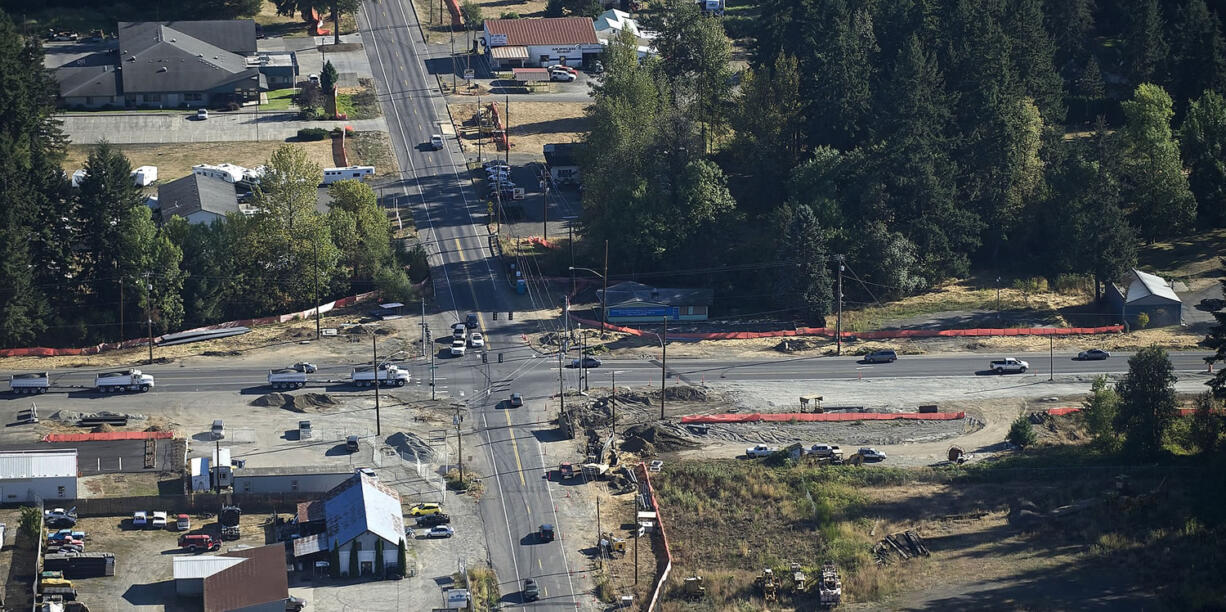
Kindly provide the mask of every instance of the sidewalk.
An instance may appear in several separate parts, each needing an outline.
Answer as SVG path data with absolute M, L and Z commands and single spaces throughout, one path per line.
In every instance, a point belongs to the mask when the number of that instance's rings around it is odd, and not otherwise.
M 235 112 L 211 111 L 209 120 L 195 120 L 195 111 L 182 110 L 163 113 L 67 113 L 56 116 L 62 120 L 64 133 L 74 144 L 89 145 L 104 139 L 115 144 L 176 143 L 241 141 L 283 141 L 295 137 L 299 129 L 314 127 L 328 129 L 338 126 L 351 126 L 357 131 L 389 131 L 384 117 L 369 120 L 327 121 L 299 121 L 296 113 L 243 111 Z

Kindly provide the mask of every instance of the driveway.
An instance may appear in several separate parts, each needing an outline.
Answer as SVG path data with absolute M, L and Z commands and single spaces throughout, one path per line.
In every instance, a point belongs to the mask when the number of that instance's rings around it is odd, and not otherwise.
M 241 141 L 259 140 L 266 141 L 284 141 L 296 137 L 298 130 L 311 127 L 329 129 L 338 126 L 351 126 L 357 131 L 388 131 L 385 118 L 342 121 L 298 121 L 296 113 L 243 111 L 235 112 L 210 111 L 210 119 L 202 121 L 195 120 L 195 111 L 184 111 L 115 113 L 70 113 L 59 115 L 66 135 L 74 144 L 92 144 L 104 139 L 114 144 L 175 143 Z

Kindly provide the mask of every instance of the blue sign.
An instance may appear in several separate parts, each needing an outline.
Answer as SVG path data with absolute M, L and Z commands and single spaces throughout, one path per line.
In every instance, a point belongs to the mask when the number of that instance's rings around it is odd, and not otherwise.
M 679 314 L 679 307 L 631 307 L 629 308 L 611 308 L 609 311 L 609 316 L 622 318 L 635 317 L 645 317 L 660 318 L 667 317 L 676 319 Z

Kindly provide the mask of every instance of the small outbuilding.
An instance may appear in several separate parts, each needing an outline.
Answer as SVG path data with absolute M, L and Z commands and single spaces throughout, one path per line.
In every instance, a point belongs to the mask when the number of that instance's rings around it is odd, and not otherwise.
M 42 501 L 50 503 L 56 500 L 71 500 L 77 498 L 78 453 L 74 448 L 64 450 L 44 451 L 24 450 L 0 452 L 0 503 L 12 504 Z
M 1124 279 L 1127 289 L 1125 290 L 1113 283 L 1107 283 L 1106 295 L 1114 313 L 1118 313 L 1119 319 L 1131 329 L 1140 329 L 1140 315 L 1145 314 L 1147 318 L 1144 327 L 1148 328 L 1178 325 L 1182 323 L 1182 302 L 1169 283 L 1155 275 L 1132 269 Z
M 609 287 L 606 293 L 597 289 L 597 296 L 603 305 L 605 320 L 614 323 L 660 323 L 665 317 L 670 321 L 700 321 L 708 319 L 708 309 L 713 301 L 713 291 L 709 289 L 667 288 L 657 288 L 631 281 L 626 281 Z
M 173 558 L 173 570 L 176 592 L 179 596 L 202 596 L 204 612 L 226 612 L 240 610 L 247 612 L 280 612 L 285 610 L 285 600 L 289 597 L 284 545 L 274 544 L 245 550 L 234 550 L 218 555 L 180 556 Z

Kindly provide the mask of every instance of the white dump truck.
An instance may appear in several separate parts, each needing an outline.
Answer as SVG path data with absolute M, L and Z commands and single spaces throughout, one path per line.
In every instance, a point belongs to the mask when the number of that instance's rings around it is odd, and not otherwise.
M 378 377 L 379 384 L 383 386 L 404 386 L 410 382 L 410 376 L 409 372 L 394 365 L 385 365 L 379 370 Z M 354 385 L 360 387 L 368 387 L 373 385 L 375 380 L 374 368 L 370 366 L 362 366 L 354 368 L 351 374 L 351 379 Z
M 49 377 L 48 372 L 38 372 L 34 373 L 25 373 L 12 375 L 10 381 L 10 388 L 13 393 L 18 394 L 35 394 L 46 393 L 50 386 Z
M 298 389 L 304 387 L 307 381 L 307 373 L 290 368 L 268 370 L 267 383 L 275 389 Z
M 115 393 L 129 391 L 147 392 L 154 387 L 154 379 L 152 375 L 144 374 L 138 369 L 103 373 L 96 375 L 94 386 L 99 393 L 111 392 Z

